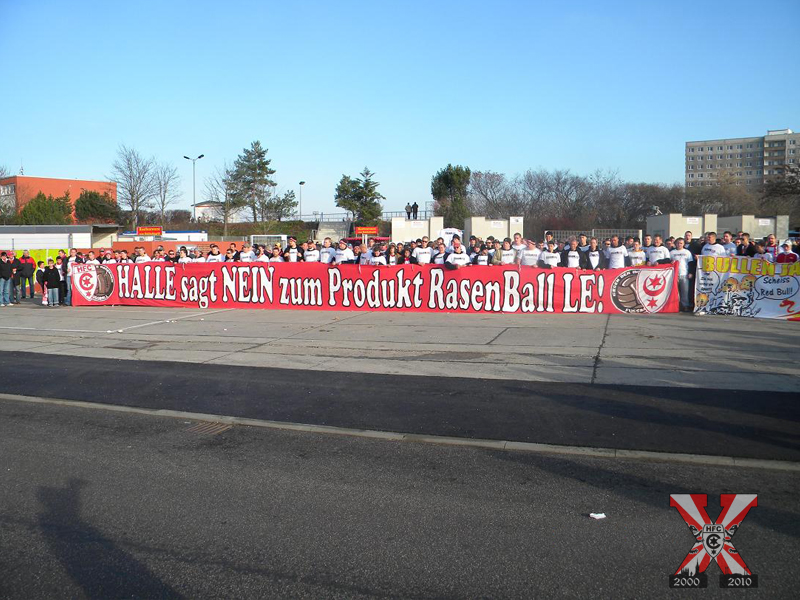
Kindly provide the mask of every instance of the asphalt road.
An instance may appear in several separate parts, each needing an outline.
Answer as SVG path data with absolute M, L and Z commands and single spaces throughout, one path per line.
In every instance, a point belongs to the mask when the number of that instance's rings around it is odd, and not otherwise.
M 321 425 L 411 433 L 623 449 L 702 454 L 800 461 L 800 405 L 795 394 L 671 387 L 608 385 L 383 375 L 224 365 L 76 358 L 20 352 L 0 364 L 2 391 L 7 393 Z
M 0 403 L 0 598 L 221 598 L 661 598 L 686 594 L 667 587 L 668 578 L 692 546 L 692 535 L 668 500 L 671 493 L 709 493 L 709 515 L 716 517 L 720 492 L 756 492 L 760 499 L 735 536 L 736 547 L 759 580 L 759 597 L 796 597 L 796 571 L 800 558 L 800 476 L 794 473 L 545 456 L 369 440 L 238 427 L 213 435 L 192 432 L 193 423 L 169 418 L 113 413 L 97 410 L 4 401 Z M 716 565 L 709 569 L 709 588 L 688 595 L 706 598 L 742 596 L 718 587 Z M 605 521 L 588 519 L 589 512 L 606 512 Z

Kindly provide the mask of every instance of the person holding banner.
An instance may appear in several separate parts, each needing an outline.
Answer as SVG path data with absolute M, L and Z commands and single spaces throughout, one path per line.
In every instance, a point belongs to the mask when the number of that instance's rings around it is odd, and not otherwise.
M 323 245 L 320 251 L 320 262 L 324 264 L 329 264 L 333 262 L 335 258 L 336 254 L 336 249 L 332 247 L 332 241 L 330 237 L 326 237 L 323 241 Z
M 800 257 L 796 253 L 792 251 L 790 244 L 788 242 L 781 245 L 782 251 L 776 256 L 775 261 L 777 263 L 793 263 L 797 262 Z
M 530 266 L 534 267 L 538 265 L 539 258 L 541 254 L 541 249 L 538 248 L 535 241 L 530 239 L 526 241 L 526 247 L 522 250 L 517 258 L 517 264 L 524 266 Z
M 561 260 L 561 254 L 556 249 L 556 242 L 552 239 L 547 240 L 547 248 L 541 252 L 539 259 L 539 266 L 543 268 L 551 268 L 560 266 Z
M 564 250 L 561 254 L 561 266 L 572 268 L 586 269 L 586 257 L 584 253 L 579 250 L 578 241 L 574 238 L 570 238 L 569 247 Z
M 717 239 L 716 232 L 706 232 L 706 243 L 703 247 L 701 253 L 702 256 L 706 256 L 723 257 L 728 256 L 727 250 L 722 245 L 718 243 Z
M 671 250 L 669 254 L 670 260 L 678 263 L 678 286 L 680 301 L 680 310 L 684 312 L 691 312 L 692 308 L 690 298 L 690 281 L 693 276 L 691 265 L 695 262 L 694 256 L 690 251 L 685 248 L 685 241 L 682 237 L 675 240 L 675 249 Z
M 588 249 L 584 252 L 585 258 L 585 268 L 591 270 L 601 270 L 607 268 L 607 262 L 605 254 L 598 244 L 598 240 L 596 237 L 592 237 L 589 243 Z
M 613 235 L 610 240 L 610 244 L 605 251 L 609 269 L 617 269 L 624 268 L 628 254 L 627 249 L 619 244 L 619 235 Z M 646 236 L 645 240 L 648 241 L 649 236 Z M 647 255 L 647 250 L 645 247 L 644 251 Z
M 654 266 L 658 264 L 666 264 L 670 262 L 670 251 L 662 243 L 662 237 L 659 235 L 655 235 L 653 244 L 650 249 L 649 258 L 649 265 Z
M 469 257 L 460 241 L 459 236 L 454 236 L 452 242 L 453 251 L 446 256 L 445 263 L 446 267 L 450 269 L 459 269 L 466 266 L 470 266 L 471 264 Z
M 335 265 L 348 264 L 353 264 L 355 261 L 355 255 L 352 250 L 348 246 L 346 241 L 343 239 L 338 242 L 338 248 L 335 253 L 334 260 Z

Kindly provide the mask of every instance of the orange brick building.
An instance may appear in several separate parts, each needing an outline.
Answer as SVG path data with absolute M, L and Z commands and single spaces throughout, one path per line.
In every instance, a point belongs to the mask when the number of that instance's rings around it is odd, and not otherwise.
M 0 204 L 7 205 L 14 205 L 18 213 L 27 202 L 37 195 L 40 191 L 47 196 L 59 197 L 68 192 L 73 205 L 83 190 L 94 191 L 101 193 L 107 193 L 116 203 L 117 199 L 117 184 L 112 182 L 70 179 L 44 178 L 19 175 L 0 179 Z

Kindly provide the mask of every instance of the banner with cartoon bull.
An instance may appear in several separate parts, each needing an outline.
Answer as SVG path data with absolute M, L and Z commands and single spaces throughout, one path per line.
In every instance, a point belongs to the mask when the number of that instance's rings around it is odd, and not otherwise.
M 695 295 L 695 313 L 704 314 L 800 320 L 800 263 L 775 263 L 748 257 L 699 257 L 698 262 Z
M 483 313 L 638 313 L 678 312 L 677 282 L 674 265 L 595 271 L 563 268 L 547 269 L 513 266 L 471 266 L 451 271 L 436 265 L 370 266 L 344 265 L 338 267 L 315 263 L 198 263 L 180 264 L 153 262 L 136 264 L 73 265 L 73 305 L 120 305 L 173 306 L 199 308 L 287 308 L 326 310 L 437 311 Z

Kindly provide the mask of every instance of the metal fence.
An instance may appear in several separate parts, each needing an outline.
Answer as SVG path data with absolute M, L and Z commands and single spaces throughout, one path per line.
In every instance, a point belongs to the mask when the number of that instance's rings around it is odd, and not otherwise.
M 602 229 L 580 230 L 550 230 L 556 241 L 565 241 L 574 236 L 576 238 L 581 234 L 586 234 L 589 238 L 594 237 L 601 241 L 614 235 L 618 235 L 621 239 L 630 236 L 642 239 L 642 230 L 638 229 L 616 229 L 604 228 Z

